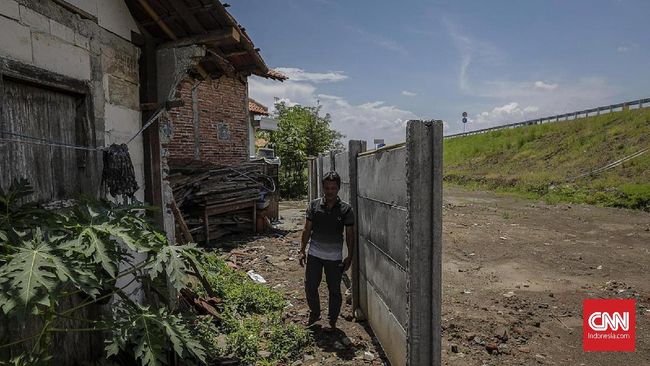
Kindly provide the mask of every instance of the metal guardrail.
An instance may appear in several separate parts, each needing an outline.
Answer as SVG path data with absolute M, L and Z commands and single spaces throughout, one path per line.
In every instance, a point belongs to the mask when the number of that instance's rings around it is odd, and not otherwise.
M 584 117 L 588 117 L 590 113 L 602 114 L 602 112 L 609 113 L 613 112 L 617 109 L 625 110 L 631 106 L 638 105 L 638 108 L 643 108 L 643 104 L 650 103 L 650 98 L 635 100 L 607 106 L 603 106 L 580 111 L 551 116 L 498 126 L 444 136 L 445 139 L 449 138 L 473 135 L 497 130 L 514 128 L 516 127 L 533 125 L 551 122 L 556 122 L 562 120 L 568 120 L 572 117 L 573 120 Z

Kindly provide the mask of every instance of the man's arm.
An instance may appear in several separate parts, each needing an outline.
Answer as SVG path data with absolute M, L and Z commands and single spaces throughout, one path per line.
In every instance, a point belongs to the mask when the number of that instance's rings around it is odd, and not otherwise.
M 344 261 L 344 271 L 348 271 L 347 270 L 351 265 L 354 252 L 356 238 L 354 225 L 350 225 L 345 227 L 345 232 L 348 254 Z
M 311 234 L 312 228 L 312 221 L 308 219 L 306 219 L 302 234 L 301 242 L 301 246 L 299 254 L 300 254 L 299 258 L 299 262 L 301 266 L 304 266 L 306 258 L 306 254 L 305 250 Z

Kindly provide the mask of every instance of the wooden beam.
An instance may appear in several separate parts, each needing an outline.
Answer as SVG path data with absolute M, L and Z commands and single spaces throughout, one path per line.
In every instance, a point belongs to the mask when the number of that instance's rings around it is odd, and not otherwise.
M 240 40 L 240 35 L 233 26 L 223 30 L 207 33 L 202 35 L 198 35 L 176 39 L 173 41 L 164 43 L 159 46 L 159 48 L 173 48 L 201 44 L 221 44 L 238 43 Z
M 161 158 L 161 149 L 158 120 L 152 126 L 143 132 L 143 145 L 145 164 L 144 163 L 145 177 L 145 201 L 160 209 L 153 212 L 155 225 L 159 229 L 164 229 L 163 218 L 162 173 Z M 142 104 L 158 104 L 157 99 L 157 70 L 155 44 L 155 40 L 147 37 L 145 44 L 142 48 L 142 55 L 139 61 L 140 83 L 140 100 Z M 143 111 L 142 116 L 142 123 L 145 124 L 152 112 L 147 111 Z
M 170 4 L 190 28 L 193 33 L 204 33 L 205 30 L 198 21 L 194 15 L 182 1 L 170 1 Z
M 158 25 L 168 37 L 175 41 L 179 39 L 174 33 L 160 17 L 155 11 L 147 2 L 146 0 L 138 0 L 139 3 L 147 13 Z M 199 65 L 196 66 L 197 71 L 201 74 L 203 78 L 209 80 L 210 78 L 209 74 Z
M 236 50 L 234 51 L 226 52 L 225 55 L 227 57 L 231 57 L 247 55 L 249 54 L 249 51 L 245 50 Z
M 207 51 L 210 55 L 210 59 L 215 61 L 218 65 L 224 72 L 226 75 L 231 77 L 235 75 L 236 70 L 234 66 L 226 59 L 220 51 L 208 48 Z

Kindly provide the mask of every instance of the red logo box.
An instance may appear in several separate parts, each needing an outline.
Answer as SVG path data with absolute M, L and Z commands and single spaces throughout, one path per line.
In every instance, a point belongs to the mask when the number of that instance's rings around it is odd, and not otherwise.
M 636 301 L 633 299 L 585 299 L 583 302 L 583 350 L 586 352 L 606 352 L 610 351 L 627 352 L 635 352 L 635 339 Z

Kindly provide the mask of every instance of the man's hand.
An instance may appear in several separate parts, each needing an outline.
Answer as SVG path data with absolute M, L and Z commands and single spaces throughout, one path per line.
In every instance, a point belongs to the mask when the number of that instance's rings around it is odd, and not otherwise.
M 299 253 L 299 263 L 301 267 L 305 267 L 304 266 L 306 262 L 306 255 L 304 250 L 301 250 Z
M 352 261 L 352 260 L 351 256 L 347 256 L 343 261 L 344 271 L 346 271 L 350 268 Z

